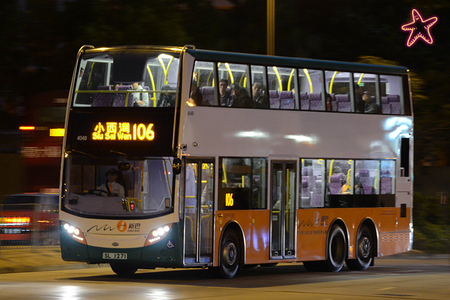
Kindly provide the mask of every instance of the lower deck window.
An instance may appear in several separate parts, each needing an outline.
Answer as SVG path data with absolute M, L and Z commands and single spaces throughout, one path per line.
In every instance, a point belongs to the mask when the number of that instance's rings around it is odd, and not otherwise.
M 219 209 L 263 209 L 267 207 L 267 158 L 234 158 L 221 158 L 219 168 Z
M 302 159 L 302 173 L 299 200 L 300 198 L 300 208 L 322 207 L 384 207 L 395 206 L 395 198 L 394 194 L 395 184 L 395 160 L 348 160 L 326 159 Z

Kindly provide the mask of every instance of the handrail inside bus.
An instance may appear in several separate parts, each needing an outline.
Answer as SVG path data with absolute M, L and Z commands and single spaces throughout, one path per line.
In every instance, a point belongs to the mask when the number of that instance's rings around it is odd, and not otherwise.
M 377 177 L 378 171 L 377 173 L 378 169 L 375 169 L 374 173 L 375 171 L 374 179 L 374 183 L 373 185 L 374 189 L 378 189 L 377 186 Z
M 359 86 L 362 80 L 365 73 L 361 73 L 361 75 L 358 81 L 357 85 Z
M 153 76 L 149 65 L 147 65 L 147 70 L 149 74 L 150 79 L 152 84 L 153 90 L 155 90 L 155 84 Z M 156 94 L 154 94 L 153 96 L 152 94 L 152 98 L 154 105 L 155 108 L 156 106 Z
M 288 84 L 288 91 L 289 91 L 293 90 L 291 88 L 291 82 L 295 72 L 295 69 L 292 69 L 291 73 L 289 77 Z
M 206 82 L 206 86 L 210 86 L 208 84 L 210 80 L 211 76 L 213 73 L 213 72 L 212 70 L 208 76 L 208 78 Z M 210 85 L 214 87 L 214 77 L 212 80 L 212 85 Z M 198 78 L 198 82 L 200 82 L 200 78 Z
M 337 71 L 335 71 L 330 82 L 329 94 L 332 94 L 332 90 L 335 77 L 337 75 Z
M 272 67 L 275 73 L 278 80 L 279 88 L 280 93 L 282 90 L 282 81 L 280 75 L 276 66 L 274 66 Z
M 164 63 L 162 55 L 160 55 L 159 54 L 158 59 L 163 69 L 164 75 L 164 84 L 168 84 L 167 78 L 168 74 L 168 71 L 172 62 L 174 58 L 173 56 L 170 56 L 170 58 L 169 62 L 167 66 L 167 69 Z
M 310 88 L 310 93 L 313 93 L 313 87 L 312 82 L 308 71 L 306 68 L 304 69 L 303 70 L 308 80 Z
M 333 169 L 334 159 L 332 159 L 330 165 L 329 170 L 328 183 L 332 182 L 331 181 L 332 171 Z
M 230 77 L 230 84 L 234 83 L 234 78 L 230 67 L 228 63 L 227 62 L 223 64 L 225 65 L 225 66 L 228 71 L 228 73 Z M 217 64 L 217 68 L 219 68 L 221 64 L 219 61 Z M 213 80 L 214 82 L 214 79 Z
M 230 67 L 228 63 L 225 63 L 225 67 L 227 68 L 228 72 L 230 75 L 230 79 L 231 83 L 234 83 L 234 78 Z
M 89 85 L 91 81 L 91 77 L 94 69 L 95 62 L 93 62 L 91 67 L 90 70 L 88 80 L 88 85 Z

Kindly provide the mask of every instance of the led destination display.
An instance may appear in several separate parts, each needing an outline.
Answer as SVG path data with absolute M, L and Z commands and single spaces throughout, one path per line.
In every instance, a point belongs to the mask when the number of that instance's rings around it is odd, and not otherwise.
M 90 110 L 83 110 L 72 114 L 69 122 L 75 122 L 77 125 L 72 132 L 68 132 L 68 151 L 80 151 L 93 154 L 97 154 L 114 151 L 119 152 L 123 152 L 130 155 L 169 155 L 173 154 L 172 145 L 174 115 L 173 110 L 160 110 L 156 111 L 142 110 L 130 110 L 118 112 L 111 111 L 103 116 L 97 112 Z

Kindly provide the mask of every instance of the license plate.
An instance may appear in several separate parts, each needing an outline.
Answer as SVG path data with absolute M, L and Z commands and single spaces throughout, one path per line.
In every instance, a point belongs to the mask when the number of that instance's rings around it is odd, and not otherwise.
M 127 258 L 127 253 L 113 253 L 103 252 L 103 259 L 109 259 L 122 260 L 126 260 Z

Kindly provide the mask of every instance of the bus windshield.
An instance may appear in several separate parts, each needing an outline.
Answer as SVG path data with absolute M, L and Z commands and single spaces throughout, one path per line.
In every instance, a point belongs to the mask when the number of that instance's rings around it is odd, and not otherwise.
M 66 186 L 62 203 L 62 208 L 75 214 L 86 216 L 92 216 L 112 218 L 124 218 L 143 217 L 160 214 L 170 210 L 172 206 L 172 185 L 173 181 L 172 158 L 164 157 L 148 157 L 141 159 L 119 159 L 95 160 L 87 156 L 74 155 L 67 158 L 71 168 L 66 168 L 65 179 Z
M 72 106 L 77 107 L 173 107 L 175 103 L 175 98 L 178 76 L 179 59 L 176 54 L 138 50 L 132 51 L 122 51 L 113 48 L 102 51 L 88 52 L 81 57 L 77 71 L 73 101 Z

